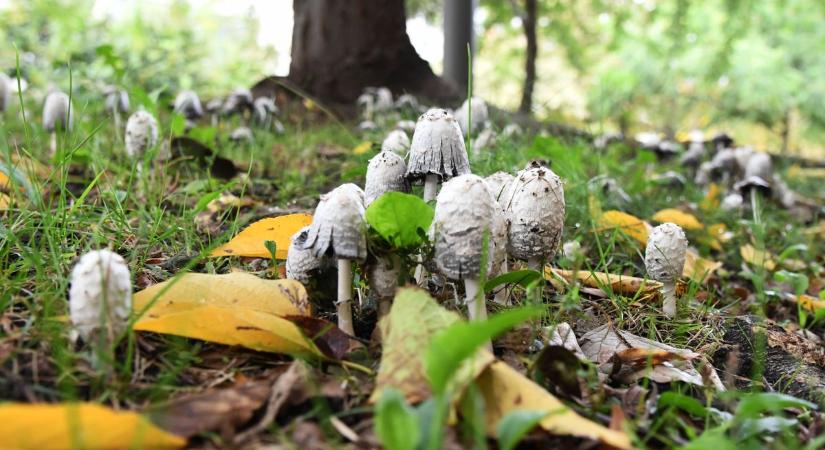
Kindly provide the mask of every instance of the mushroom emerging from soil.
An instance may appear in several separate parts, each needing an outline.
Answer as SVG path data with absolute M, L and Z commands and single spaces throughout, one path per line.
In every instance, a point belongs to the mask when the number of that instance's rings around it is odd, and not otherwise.
M 8 105 L 13 87 L 11 79 L 4 73 L 0 72 L 0 115 L 4 112 Z
M 309 233 L 310 226 L 305 226 L 292 236 L 286 262 L 286 277 L 300 282 L 306 284 L 310 281 L 313 272 L 321 268 L 324 262 L 323 257 L 316 257 L 311 249 L 304 249 Z
M 352 260 L 362 261 L 367 257 L 364 193 L 359 187 L 353 184 L 345 184 L 324 195 L 323 194 L 315 211 L 305 244 L 303 249 L 311 249 L 314 256 L 319 258 L 328 255 L 337 259 L 338 275 L 338 298 L 336 303 L 339 328 L 350 335 L 354 334 L 351 305 L 352 299 Z
M 264 127 L 269 128 L 272 123 L 274 116 L 278 114 L 279 110 L 274 100 L 268 97 L 260 97 L 255 99 L 253 104 L 254 112 L 254 119 L 256 123 Z
M 405 158 L 410 148 L 410 140 L 405 131 L 398 129 L 390 132 L 381 144 L 381 152 L 389 151 L 397 154 Z
M 250 90 L 245 88 L 238 88 L 233 90 L 227 98 L 221 110 L 222 114 L 226 115 L 243 114 L 246 112 L 253 112 L 254 106 L 253 96 Z
M 407 168 L 407 178 L 412 182 L 424 181 L 424 200 L 428 202 L 435 199 L 438 183 L 454 177 L 470 173 L 469 162 L 461 130 L 452 115 L 444 109 L 433 108 L 429 110 L 418 119 L 410 148 L 409 160 Z
M 138 172 L 140 172 L 142 167 L 142 160 L 146 150 L 152 147 L 156 144 L 158 136 L 158 127 L 156 119 L 148 112 L 144 110 L 139 110 L 130 116 L 126 124 L 125 141 L 126 153 L 134 159 L 138 160 Z
M 410 188 L 409 183 L 405 177 L 406 169 L 405 159 L 397 154 L 390 151 L 382 151 L 371 159 L 368 165 L 364 192 L 365 196 L 365 206 L 369 206 L 374 201 L 384 193 L 393 191 L 404 192 L 409 192 Z
M 399 257 L 394 256 L 387 256 L 377 257 L 375 261 L 370 265 L 367 271 L 367 276 L 371 290 L 374 292 L 378 299 L 378 317 L 381 318 L 385 316 L 389 313 L 394 295 L 398 285 L 398 280 L 401 273 L 401 262 Z
M 468 135 L 471 130 L 473 134 L 477 134 L 485 127 L 489 117 L 488 108 L 486 103 L 481 97 L 472 97 L 471 99 L 467 99 L 455 113 L 455 118 L 459 125 L 464 136 Z
M 490 272 L 492 266 L 494 250 L 493 241 L 493 218 L 497 205 L 483 179 L 475 175 L 468 174 L 457 177 L 445 183 L 437 199 L 431 232 L 435 249 L 435 260 L 438 270 L 448 278 L 464 281 L 468 314 L 470 320 L 484 320 L 487 314 L 483 295 L 480 290 L 479 276 Z M 487 235 L 487 249 L 482 248 Z M 482 262 L 487 263 L 482 268 Z
M 676 317 L 676 295 L 675 288 L 677 279 L 681 276 L 684 267 L 688 241 L 682 228 L 677 225 L 668 222 L 655 227 L 651 232 L 648 238 L 645 254 L 645 264 L 648 274 L 655 280 L 663 283 L 663 312 L 668 317 Z
M 174 111 L 183 116 L 188 120 L 196 120 L 203 116 L 204 112 L 199 96 L 194 91 L 188 90 L 184 90 L 177 95 L 174 102 Z
M 565 213 L 565 204 L 562 180 L 551 170 L 535 160 L 525 169 L 519 172 L 516 178 L 512 183 L 503 203 L 509 228 L 509 241 L 508 248 L 510 255 L 517 259 L 527 260 L 529 268 L 542 272 L 543 262 L 552 257 L 560 245 Z
M 50 151 L 53 156 L 56 152 L 57 148 L 56 130 L 69 131 L 72 129 L 74 116 L 70 103 L 70 99 L 68 95 L 62 91 L 54 90 L 49 93 L 45 99 L 43 113 L 43 124 L 44 130 L 50 134 Z
M 118 336 L 125 330 L 131 309 L 131 285 L 129 269 L 121 256 L 108 250 L 90 251 L 82 256 L 73 269 L 71 276 L 71 285 L 69 296 L 70 319 L 73 326 L 72 340 L 76 340 L 78 336 L 85 342 L 90 343 L 99 338 L 108 345 L 113 344 Z
M 107 112 L 112 113 L 114 118 L 115 128 L 119 130 L 121 126 L 121 113 L 128 113 L 130 109 L 130 104 L 128 92 L 117 88 L 113 86 L 108 86 L 104 89 L 105 101 L 105 108 Z

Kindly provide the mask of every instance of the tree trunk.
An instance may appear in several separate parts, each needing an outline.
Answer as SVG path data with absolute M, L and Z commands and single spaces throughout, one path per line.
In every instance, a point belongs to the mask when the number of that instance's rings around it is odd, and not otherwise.
M 407 92 L 443 102 L 458 100 L 458 94 L 433 73 L 427 62 L 416 53 L 406 33 L 406 16 L 403 0 L 294 0 L 294 22 L 289 80 L 311 95 L 328 102 L 353 103 L 367 86 L 387 86 L 396 94 Z
M 537 8 L 537 0 L 525 0 L 525 12 L 522 18 L 523 27 L 527 43 L 525 69 L 525 78 L 524 82 L 521 102 L 519 108 L 520 112 L 528 114 L 532 111 L 532 103 L 533 93 L 536 77 L 537 39 L 536 30 Z
M 446 0 L 444 4 L 443 28 L 444 32 L 444 62 L 443 77 L 462 93 L 466 92 L 469 79 L 469 60 L 467 47 L 470 46 L 471 53 L 474 49 L 473 34 L 473 18 L 474 0 Z

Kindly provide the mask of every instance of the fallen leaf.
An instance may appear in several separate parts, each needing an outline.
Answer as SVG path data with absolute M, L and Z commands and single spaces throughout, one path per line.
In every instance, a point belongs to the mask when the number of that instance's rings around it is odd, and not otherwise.
M 545 278 L 548 279 L 552 278 L 554 273 L 562 277 L 568 282 L 575 280 L 588 287 L 595 288 L 609 287 L 615 293 L 630 297 L 634 297 L 640 294 L 645 297 L 654 297 L 658 296 L 662 288 L 662 283 L 653 280 L 636 277 L 621 275 L 598 272 L 567 270 L 545 267 Z
M 625 433 L 612 430 L 581 416 L 568 407 L 547 391 L 503 362 L 497 361 L 482 372 L 477 381 L 480 390 L 485 400 L 486 426 L 487 435 L 495 437 L 499 421 L 513 411 L 522 410 L 548 412 L 547 416 L 538 423 L 541 428 L 555 435 L 565 435 L 589 438 L 620 449 L 632 449 L 630 439 Z
M 808 295 L 803 294 L 796 297 L 796 301 L 804 308 L 814 313 L 818 310 L 825 309 L 825 301 Z
M 676 224 L 685 230 L 700 230 L 704 228 L 704 225 L 693 215 L 674 208 L 667 208 L 659 211 L 652 216 L 652 220 L 660 223 L 664 223 L 668 222 Z
M 804 168 L 796 164 L 788 168 L 787 175 L 790 178 L 796 178 L 800 177 L 807 178 L 825 178 L 825 168 L 821 167 L 806 167 Z
M 295 315 L 310 316 L 310 309 L 306 291 L 301 284 L 293 280 L 264 280 L 247 273 L 235 273 L 220 275 L 188 273 L 172 280 L 157 284 L 135 294 L 133 308 L 137 314 L 148 308 L 134 324 L 135 331 L 144 331 L 181 336 L 229 345 L 238 345 L 255 350 L 280 353 L 322 355 L 312 342 L 304 336 L 299 328 L 285 317 Z
M 688 248 L 685 259 L 685 264 L 683 268 L 682 277 L 689 278 L 698 281 L 708 280 L 722 265 L 723 263 L 700 257 L 696 251 L 691 248 Z
M 266 218 L 249 225 L 229 242 L 215 249 L 210 256 L 214 257 L 225 256 L 238 256 L 247 257 L 270 258 L 271 254 L 265 245 L 265 241 L 274 241 L 276 245 L 276 259 L 286 259 L 291 237 L 302 228 L 312 223 L 312 216 L 308 214 L 298 213 L 272 218 Z
M 711 182 L 708 186 L 707 191 L 703 199 L 699 204 L 700 209 L 706 212 L 713 211 L 719 208 L 722 191 L 720 187 L 717 183 Z
M 773 271 L 776 267 L 773 255 L 769 252 L 765 250 L 760 250 L 749 244 L 744 244 L 740 249 L 740 254 L 743 260 L 750 265 L 756 268 L 764 268 L 769 271 Z
M 617 210 L 605 211 L 600 215 L 597 221 L 597 232 L 619 230 L 643 245 L 646 245 L 649 233 L 652 228 L 650 224 L 632 215 Z
M 719 251 L 723 250 L 723 244 L 729 241 L 733 237 L 733 233 L 728 231 L 726 226 L 723 222 L 707 226 L 706 233 L 700 236 L 699 237 L 700 242 L 704 243 L 714 250 Z
M 186 445 L 186 440 L 161 429 L 139 414 L 129 411 L 116 411 L 100 405 L 89 403 L 35 404 L 9 403 L 0 406 L 0 433 L 3 449 L 72 449 L 76 448 L 93 449 L 138 448 L 180 448 Z
M 290 315 L 284 317 L 302 330 L 304 335 L 310 339 L 315 345 L 327 358 L 338 360 L 343 359 L 350 349 L 351 338 L 336 325 L 336 324 L 326 320 L 310 316 L 296 315 Z
M 371 148 L 373 144 L 369 141 L 365 141 L 353 148 L 352 153 L 355 155 L 361 155 L 367 153 Z

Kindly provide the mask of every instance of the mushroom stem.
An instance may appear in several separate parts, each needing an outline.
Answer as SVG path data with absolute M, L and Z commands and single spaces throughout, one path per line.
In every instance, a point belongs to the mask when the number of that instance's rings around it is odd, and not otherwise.
M 429 202 L 436 199 L 439 176 L 431 173 L 426 175 L 424 186 L 423 200 L 426 202 Z
M 528 268 L 539 272 L 542 272 L 542 261 L 541 257 L 537 256 L 533 256 L 533 257 L 528 258 L 527 263 Z
M 677 309 L 676 286 L 676 282 L 665 282 L 662 289 L 663 303 L 663 312 L 667 317 L 672 318 L 676 316 Z
M 351 306 L 352 300 L 352 268 L 351 261 L 346 259 L 338 259 L 337 263 L 338 269 L 338 292 L 336 305 L 338 320 L 338 325 L 341 330 L 350 335 L 354 335 L 354 331 Z
M 501 305 L 507 305 L 509 299 L 507 293 L 507 286 L 506 284 L 499 287 L 496 291 L 494 295 L 494 301 Z M 504 274 L 508 273 L 508 263 L 506 259 L 500 264 L 499 274 Z
M 479 320 L 486 320 L 487 316 L 486 306 L 483 297 L 480 292 L 480 287 L 478 279 L 472 279 L 464 278 L 465 289 L 465 293 L 469 319 L 472 321 Z
M 50 134 L 50 145 L 49 143 L 50 155 L 52 156 L 56 155 L 57 147 L 57 140 L 56 133 L 57 132 L 53 131 Z

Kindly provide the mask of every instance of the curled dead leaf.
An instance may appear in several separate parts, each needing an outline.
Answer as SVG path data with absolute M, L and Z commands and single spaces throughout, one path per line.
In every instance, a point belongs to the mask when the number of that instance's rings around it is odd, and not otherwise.
M 659 211 L 652 216 L 652 220 L 661 223 L 669 222 L 678 225 L 685 230 L 700 230 L 704 228 L 704 225 L 693 215 L 674 208 L 668 208 Z
M 643 245 L 646 245 L 649 233 L 652 228 L 652 226 L 643 220 L 630 214 L 615 210 L 611 210 L 603 213 L 597 218 L 597 232 L 617 230 L 627 235 Z
M 214 257 L 225 256 L 233 256 L 267 258 L 272 257 L 265 244 L 266 241 L 274 241 L 276 245 L 276 259 L 286 259 L 291 237 L 302 228 L 312 223 L 312 216 L 304 213 L 298 213 L 272 218 L 266 218 L 249 225 L 229 242 L 215 249 L 210 256 Z

